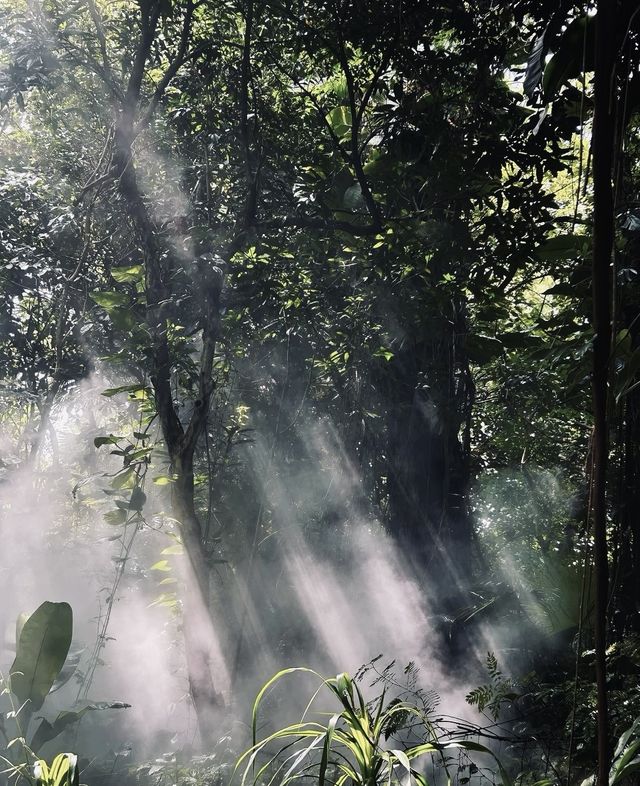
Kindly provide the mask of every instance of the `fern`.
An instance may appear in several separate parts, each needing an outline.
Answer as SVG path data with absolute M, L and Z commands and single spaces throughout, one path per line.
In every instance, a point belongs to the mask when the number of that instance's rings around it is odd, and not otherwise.
M 496 722 L 504 704 L 514 702 L 519 696 L 516 683 L 510 678 L 506 678 L 499 667 L 495 653 L 489 652 L 486 659 L 486 666 L 491 682 L 477 687 L 470 691 L 465 698 L 468 704 L 477 707 L 480 712 L 488 711 Z

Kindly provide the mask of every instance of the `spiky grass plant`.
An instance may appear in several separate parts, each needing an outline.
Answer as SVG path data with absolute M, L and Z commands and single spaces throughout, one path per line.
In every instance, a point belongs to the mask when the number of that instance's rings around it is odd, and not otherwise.
M 33 770 L 36 786 L 79 786 L 79 772 L 77 756 L 72 753 L 61 753 L 56 756 L 49 766 L 45 760 L 39 760 L 34 763 Z
M 385 692 L 371 705 L 366 702 L 357 684 L 346 672 L 328 680 L 308 668 L 289 668 L 279 672 L 262 687 L 253 705 L 252 722 L 253 744 L 239 759 L 234 773 L 242 772 L 241 785 L 284 786 L 294 779 L 307 778 L 322 786 L 406 786 L 414 781 L 419 786 L 430 786 L 418 763 L 422 757 L 429 756 L 439 758 L 450 784 L 446 754 L 450 751 L 464 751 L 488 754 L 494 759 L 503 786 L 512 786 L 509 777 L 491 751 L 483 745 L 468 740 L 440 741 L 424 710 L 408 702 L 395 700 L 386 703 Z M 257 737 L 258 712 L 267 692 L 284 677 L 295 672 L 303 672 L 319 678 L 321 683 L 309 702 L 300 721 L 273 732 L 259 741 Z M 332 715 L 327 724 L 307 719 L 312 704 L 324 688 L 328 689 L 342 708 Z M 402 748 L 386 747 L 390 737 L 413 722 L 423 729 L 422 742 Z M 266 762 L 261 763 L 262 754 L 266 755 Z M 278 750 L 272 752 L 274 742 Z

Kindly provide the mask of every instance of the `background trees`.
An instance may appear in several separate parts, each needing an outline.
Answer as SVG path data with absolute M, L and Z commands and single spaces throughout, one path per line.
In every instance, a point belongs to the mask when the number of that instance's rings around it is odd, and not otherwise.
M 574 742 L 576 710 L 567 686 L 574 672 L 591 689 L 591 664 L 575 669 L 592 636 L 591 564 L 594 445 L 590 402 L 592 197 L 593 13 L 581 4 L 514 3 L 499 8 L 487 3 L 198 2 L 47 2 L 3 7 L 2 271 L 0 340 L 7 472 L 41 472 L 63 459 L 53 417 L 80 382 L 98 373 L 122 413 L 118 424 L 86 435 L 122 465 L 93 454 L 91 472 L 110 471 L 107 522 L 131 532 L 158 518 L 186 556 L 177 586 L 160 597 L 181 618 L 188 683 L 203 740 L 210 739 L 238 684 L 267 668 L 256 653 L 262 647 L 275 660 L 311 657 L 323 633 L 299 584 L 314 566 L 356 577 L 363 532 L 379 532 L 368 567 L 380 555 L 428 598 L 440 649 L 462 668 L 471 642 L 515 652 L 513 671 L 537 668 L 538 680 L 553 682 L 552 699 Z M 599 359 L 610 386 L 598 433 L 610 432 L 609 501 L 599 506 L 610 536 L 609 644 L 637 631 L 637 326 L 635 189 L 637 21 L 633 7 L 620 4 L 616 76 L 610 83 L 616 234 L 613 275 L 613 337 Z M 550 634 L 540 646 L 528 645 L 533 630 Z M 170 572 L 169 551 L 153 568 Z

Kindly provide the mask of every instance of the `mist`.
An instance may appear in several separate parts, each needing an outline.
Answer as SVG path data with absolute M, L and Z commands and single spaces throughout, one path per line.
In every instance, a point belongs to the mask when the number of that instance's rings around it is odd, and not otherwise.
M 115 382 L 97 373 L 62 396 L 52 412 L 50 433 L 34 464 L 6 470 L 1 489 L 3 558 L 1 574 L 3 649 L 2 672 L 6 677 L 15 645 L 15 619 L 47 600 L 69 602 L 74 612 L 73 652 L 80 652 L 76 675 L 47 701 L 42 714 L 50 719 L 76 702 L 126 702 L 131 707 L 90 713 L 73 733 L 73 741 L 89 756 L 104 753 L 105 746 L 125 761 L 149 759 L 172 750 L 199 747 L 197 721 L 191 704 L 184 652 L 181 607 L 186 593 L 193 592 L 194 578 L 180 548 L 179 528 L 168 512 L 168 486 L 147 482 L 142 524 L 116 527 L 104 519 L 113 505 L 109 482 L 121 468 L 121 458 L 93 445 L 96 436 L 123 433 L 126 418 L 136 414 L 136 401 L 121 407 L 127 394 L 106 398 L 101 393 Z M 305 447 L 305 459 L 294 465 L 280 459 L 259 431 L 237 450 L 260 498 L 258 520 L 249 525 L 250 542 L 245 561 L 230 565 L 223 546 L 212 566 L 209 610 L 202 608 L 198 630 L 211 654 L 210 668 L 227 707 L 219 729 L 243 737 L 254 696 L 262 684 L 281 668 L 305 665 L 328 677 L 343 671 L 353 673 L 381 655 L 380 668 L 394 660 L 400 674 L 410 663 L 418 675 L 417 688 L 438 692 L 443 713 L 471 720 L 476 714 L 463 701 L 487 646 L 483 639 L 464 671 L 448 669 L 441 616 L 432 604 L 428 576 L 419 576 L 363 500 L 362 482 L 329 419 L 303 419 L 298 438 Z M 155 451 L 146 477 L 162 477 L 168 468 L 162 451 Z M 275 713 L 275 721 L 305 708 L 305 689 L 300 689 L 298 699 Z M 329 507 L 330 521 L 320 514 Z M 60 541 L 60 528 L 69 533 Z

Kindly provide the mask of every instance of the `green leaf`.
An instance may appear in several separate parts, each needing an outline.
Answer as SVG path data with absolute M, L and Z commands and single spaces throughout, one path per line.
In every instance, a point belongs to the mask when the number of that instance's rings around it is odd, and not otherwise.
M 635 387 L 635 381 L 640 370 L 640 348 L 636 348 L 625 361 L 624 366 L 616 381 L 616 402 Z
M 109 316 L 115 327 L 124 332 L 133 332 L 138 325 L 138 319 L 133 311 L 129 308 L 120 307 L 116 307 L 108 311 Z
M 123 438 L 117 436 L 111 435 L 106 436 L 99 436 L 94 439 L 94 446 L 97 448 L 107 444 L 116 444 Z
M 141 511 L 146 501 L 146 495 L 138 485 L 133 489 L 131 497 L 129 501 L 129 509 L 136 511 Z
M 405 770 L 408 776 L 408 783 L 411 784 L 411 779 L 412 771 L 410 761 L 406 753 L 399 749 L 393 749 L 389 752 L 396 758 L 398 762 Z
M 56 756 L 49 768 L 44 760 L 36 761 L 33 768 L 35 778 L 37 786 L 79 786 L 79 772 L 76 755 L 71 753 L 61 753 Z
M 169 608 L 176 608 L 179 602 L 175 593 L 162 593 L 149 604 L 149 607 L 159 606 Z
M 569 79 L 579 77 L 582 73 L 584 62 L 584 71 L 593 71 L 594 63 L 595 41 L 595 18 L 591 16 L 583 16 L 573 21 L 563 33 L 558 51 L 552 56 L 545 66 L 543 80 L 543 95 L 545 102 L 553 99 L 558 91 Z
M 153 564 L 150 568 L 150 570 L 160 571 L 167 572 L 171 571 L 171 567 L 167 559 L 163 559 Z
M 104 514 L 104 520 L 109 524 L 118 526 L 125 523 L 127 518 L 127 512 L 121 508 L 116 510 L 112 510 Z
M 173 477 L 164 475 L 160 475 L 153 478 L 153 483 L 157 485 L 162 486 L 168 485 L 176 481 Z
M 147 458 L 152 452 L 152 447 L 143 447 L 131 452 L 129 456 L 129 460 L 133 462 L 138 461 L 143 458 Z
M 161 551 L 161 555 L 184 555 L 184 550 L 183 545 L 179 543 L 174 545 L 173 545 L 166 548 Z
M 85 714 L 90 711 L 101 711 L 107 709 L 118 709 L 127 708 L 131 705 L 121 702 L 101 702 L 90 704 L 77 711 L 61 711 L 52 723 L 43 718 L 30 741 L 30 747 L 35 753 L 46 743 L 54 739 L 66 729 L 71 726 L 80 721 Z
M 106 292 L 95 292 L 90 295 L 92 299 L 109 313 L 118 308 L 128 305 L 131 300 L 127 294 L 114 291 L 108 291 Z
M 329 754 L 333 737 L 337 724 L 340 720 L 341 714 L 334 714 L 328 723 L 324 740 L 319 772 L 319 786 L 324 786 L 325 782 L 327 768 L 329 760 Z
M 565 234 L 557 235 L 546 240 L 541 246 L 536 249 L 536 256 L 540 259 L 546 261 L 567 259 L 572 258 L 584 252 L 589 241 L 587 236 L 567 233 Z
M 56 603 L 46 601 L 26 620 L 17 643 L 16 657 L 10 669 L 10 682 L 11 690 L 21 704 L 29 702 L 28 711 L 35 711 L 41 707 L 55 680 L 62 668 L 68 654 L 72 636 L 73 617 L 70 605 L 64 602 Z
M 43 760 L 36 760 L 33 766 L 33 770 L 36 786 L 48 786 L 50 782 L 50 775 L 47 763 Z
M 127 486 L 133 478 L 135 471 L 133 467 L 130 467 L 117 474 L 111 481 L 110 486 L 114 489 L 121 489 Z
M 111 276 L 119 283 L 125 283 L 141 281 L 144 273 L 143 265 L 138 264 L 136 265 L 126 266 L 114 268 L 111 271 Z
M 350 109 L 347 106 L 341 105 L 332 110 L 326 115 L 326 119 L 329 125 L 337 137 L 341 139 L 345 137 L 351 133 L 352 123 L 352 117 Z
M 613 757 L 613 761 L 614 763 L 612 769 L 619 763 L 619 761 L 628 745 L 630 739 L 636 735 L 637 735 L 640 722 L 637 718 L 633 725 L 628 729 L 619 737 Z
M 373 353 L 373 357 L 380 358 L 384 358 L 387 362 L 391 361 L 394 357 L 394 353 L 390 350 L 385 347 L 380 347 Z
M 501 354 L 504 349 L 502 342 L 495 338 L 488 336 L 477 334 L 471 334 L 467 336 L 466 343 L 467 352 L 470 360 L 475 363 L 481 365 L 490 361 Z
M 102 391 L 102 395 L 106 397 L 112 397 L 122 392 L 135 393 L 139 391 L 143 391 L 146 389 L 144 385 L 136 384 L 129 384 L 116 387 L 106 389 Z

